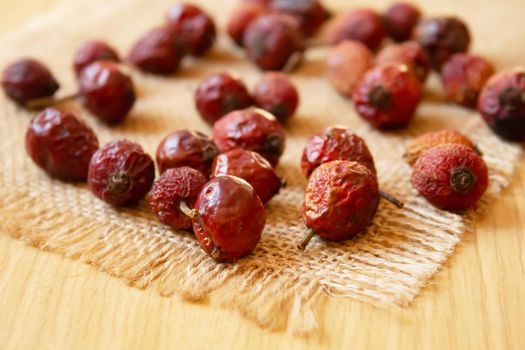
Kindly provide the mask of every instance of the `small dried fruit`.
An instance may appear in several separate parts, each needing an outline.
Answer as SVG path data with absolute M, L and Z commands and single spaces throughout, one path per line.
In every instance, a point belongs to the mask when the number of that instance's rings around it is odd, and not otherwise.
M 242 4 L 231 13 L 227 23 L 227 27 L 226 29 L 228 34 L 237 45 L 242 47 L 244 34 L 247 28 L 251 23 L 254 20 L 265 12 L 265 8 L 261 5 L 256 3 L 249 2 Z
M 283 124 L 295 113 L 299 103 L 299 95 L 296 88 L 287 76 L 281 73 L 274 72 L 264 74 L 257 84 L 253 95 L 256 106 L 265 110 L 271 113 Z
M 313 36 L 327 20 L 331 17 L 331 13 L 324 7 L 320 1 L 316 0 L 272 0 L 271 7 L 273 11 L 291 16 L 296 20 L 300 31 L 305 36 Z
M 421 12 L 415 5 L 404 2 L 399 2 L 390 6 L 384 14 L 383 19 L 388 34 L 396 41 L 400 42 L 408 40 L 411 36 L 413 28 L 416 26 L 421 16 Z
M 133 142 L 126 140 L 117 140 L 109 143 L 95 153 L 91 159 L 89 166 L 88 177 L 88 183 L 91 190 L 95 196 L 110 204 L 117 206 L 122 206 L 133 205 L 143 198 L 151 188 L 155 175 L 155 170 L 154 163 L 150 156 L 144 152 L 141 146 Z
M 29 155 L 36 164 L 51 176 L 66 181 L 85 181 L 87 177 L 89 163 L 92 156 L 98 148 L 98 140 L 92 129 L 87 126 L 80 121 L 71 113 L 63 112 L 53 108 L 48 108 L 37 115 L 32 119 L 26 133 L 26 149 Z
M 369 9 L 355 9 L 340 16 L 334 23 L 329 33 L 328 34 L 329 42 L 334 45 L 346 40 L 353 40 L 361 42 L 371 50 L 375 50 L 379 47 L 386 35 L 386 32 L 380 15 Z
M 77 77 L 83 69 L 92 63 L 103 60 L 104 61 L 109 61 L 120 62 L 120 59 L 116 51 L 104 41 L 92 40 L 84 43 L 76 52 L 74 56 L 74 69 Z
M 388 45 L 379 51 L 375 59 L 375 65 L 392 64 L 404 64 L 413 72 L 422 83 L 426 80 L 431 68 L 431 64 L 430 59 L 424 49 L 416 42 L 409 41 L 404 43 Z
M 441 209 L 451 211 L 460 211 L 474 208 L 488 187 L 488 169 L 482 158 L 474 152 L 472 148 L 461 144 L 446 144 L 431 148 L 422 153 L 414 166 L 411 180 L 412 184 L 429 203 Z

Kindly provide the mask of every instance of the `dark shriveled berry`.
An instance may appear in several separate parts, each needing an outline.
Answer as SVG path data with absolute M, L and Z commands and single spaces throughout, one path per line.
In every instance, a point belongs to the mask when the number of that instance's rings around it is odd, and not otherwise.
M 383 15 L 383 20 L 388 34 L 396 41 L 400 42 L 408 40 L 411 36 L 413 28 L 416 26 L 421 16 L 420 10 L 412 4 L 403 2 L 399 2 L 390 6 Z
M 273 0 L 271 4 L 271 8 L 274 12 L 285 14 L 294 18 L 297 22 L 298 27 L 301 33 L 306 37 L 314 35 L 331 16 L 331 14 L 323 5 L 320 0 Z
M 412 41 L 408 41 L 403 43 L 387 45 L 379 51 L 375 58 L 375 65 L 394 64 L 404 64 L 413 72 L 422 83 L 425 81 L 431 69 L 431 64 L 430 59 L 425 51 L 418 43 Z
M 356 9 L 342 15 L 335 21 L 328 34 L 328 39 L 331 44 L 334 45 L 346 40 L 353 40 L 361 42 L 371 50 L 375 50 L 379 47 L 386 35 L 386 32 L 380 16 L 372 10 L 368 9 Z
M 265 12 L 265 8 L 261 5 L 256 3 L 246 3 L 241 5 L 232 11 L 228 20 L 226 29 L 228 34 L 237 45 L 242 47 L 244 34 L 247 28 L 251 23 L 254 20 Z
M 29 155 L 36 164 L 51 176 L 66 181 L 85 181 L 87 177 L 89 163 L 92 156 L 98 148 L 98 141 L 96 136 L 92 130 L 80 121 L 71 113 L 63 112 L 53 108 L 48 108 L 34 117 L 31 122 L 26 132 L 26 149 Z
M 286 75 L 276 72 L 271 72 L 263 75 L 263 76 L 256 85 L 253 95 L 254 101 L 256 106 L 265 110 L 271 113 L 284 125 L 295 112 L 299 103 L 299 95 L 297 89 Z
M 83 69 L 92 63 L 103 60 L 104 61 L 109 61 L 120 62 L 120 58 L 115 50 L 105 42 L 96 40 L 92 40 L 84 43 L 76 52 L 74 56 L 74 70 L 77 76 L 78 76 Z
M 110 204 L 117 206 L 122 206 L 133 205 L 143 198 L 151 188 L 155 175 L 155 170 L 154 163 L 150 156 L 144 152 L 141 146 L 133 142 L 126 140 L 117 140 L 109 143 L 95 153 L 90 161 L 88 175 L 88 183 L 91 190 L 95 196 Z

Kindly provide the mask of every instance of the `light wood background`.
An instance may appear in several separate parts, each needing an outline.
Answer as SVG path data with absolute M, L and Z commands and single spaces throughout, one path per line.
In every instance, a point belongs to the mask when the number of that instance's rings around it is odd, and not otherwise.
M 39 251 L 0 233 L 0 349 L 98 349 L 168 349 L 231 349 L 297 349 L 308 348 L 377 349 L 525 349 L 525 174 L 525 166 L 521 165 L 509 189 L 502 193 L 484 219 L 477 224 L 475 232 L 468 234 L 454 256 L 410 308 L 402 310 L 382 310 L 363 303 L 345 299 L 330 299 L 323 304 L 320 314 L 322 326 L 319 333 L 305 339 L 285 333 L 262 330 L 235 312 L 204 304 L 190 304 L 177 298 L 163 298 L 153 292 L 137 290 L 84 264 Z M 0 0 L 0 33 L 12 30 L 33 16 L 69 0 Z M 505 6 L 522 5 L 522 0 L 505 0 Z M 477 12 L 476 1 L 468 1 L 473 7 L 473 13 Z M 507 28 L 494 28 L 489 30 L 513 30 L 511 25 Z M 499 3 L 492 5 L 496 14 Z M 518 57 L 510 57 L 511 64 Z M 525 54 L 520 61 L 525 65 Z M 440 10 L 447 7 L 440 3 Z M 522 40 L 515 45 L 524 45 Z

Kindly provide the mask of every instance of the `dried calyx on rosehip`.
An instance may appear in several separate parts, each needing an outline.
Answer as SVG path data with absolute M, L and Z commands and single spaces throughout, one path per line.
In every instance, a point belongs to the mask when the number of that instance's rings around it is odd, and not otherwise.
M 107 144 L 96 152 L 91 159 L 89 166 L 88 177 L 88 183 L 91 190 L 95 196 L 110 204 L 117 206 L 126 206 L 135 204 L 145 196 L 151 188 L 155 175 L 155 170 L 154 163 L 150 156 L 144 152 L 141 146 L 136 143 L 126 140 L 116 140 Z
M 354 40 L 362 42 L 365 45 L 371 50 L 376 50 L 381 44 L 386 35 L 386 32 L 380 15 L 370 9 L 355 9 L 343 14 L 336 19 L 328 34 L 328 41 L 333 45 L 334 45 L 346 40 Z
M 25 141 L 28 154 L 36 164 L 52 177 L 66 181 L 86 181 L 89 163 L 92 156 L 98 148 L 98 140 L 92 129 L 80 121 L 72 114 L 52 108 L 48 108 L 37 115 L 32 119 L 27 129 Z
M 243 46 L 243 40 L 244 34 L 251 22 L 264 13 L 266 10 L 264 6 L 260 4 L 253 2 L 244 3 L 232 11 L 230 15 L 226 26 L 226 30 L 228 34 L 235 43 L 236 44 L 241 47 Z
M 115 49 L 113 49 L 110 45 L 103 41 L 97 40 L 92 40 L 86 42 L 78 48 L 74 56 L 73 64 L 74 70 L 77 76 L 80 75 L 81 71 L 86 67 L 92 63 L 99 61 L 109 61 L 120 62 L 120 58 Z
M 384 48 L 380 50 L 375 58 L 375 65 L 392 64 L 405 64 L 419 80 L 424 83 L 431 69 L 431 64 L 430 59 L 425 51 L 418 43 L 412 41 L 409 41 L 398 44 L 393 44 L 385 46 Z
M 265 110 L 271 113 L 284 125 L 295 112 L 299 103 L 299 95 L 297 90 L 291 81 L 285 74 L 277 72 L 271 72 L 263 75 L 256 85 L 254 90 L 253 97 L 256 106 Z
M 389 7 L 383 15 L 383 21 L 386 29 L 391 38 L 399 42 L 405 41 L 410 39 L 413 29 L 417 24 L 421 16 L 420 10 L 413 4 L 405 2 L 397 2 Z
M 331 13 L 324 7 L 320 0 L 273 0 L 271 3 L 271 10 L 275 12 L 284 14 L 292 17 L 296 22 L 301 34 L 307 37 L 315 34 L 327 20 L 331 17 Z

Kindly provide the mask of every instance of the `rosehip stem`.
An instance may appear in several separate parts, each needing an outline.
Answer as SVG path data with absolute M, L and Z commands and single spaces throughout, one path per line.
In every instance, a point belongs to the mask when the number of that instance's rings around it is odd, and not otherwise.
M 404 203 L 391 194 L 381 190 L 379 190 L 379 196 L 388 201 L 394 205 L 398 208 L 402 208 L 404 207 Z
M 298 51 L 291 55 L 291 56 L 288 60 L 285 66 L 283 67 L 282 72 L 285 73 L 290 73 L 292 72 L 300 66 L 303 61 L 304 57 L 304 53 L 299 51 Z
M 183 201 L 181 201 L 179 205 L 179 207 L 182 213 L 189 217 L 191 219 L 196 218 L 194 217 L 198 216 L 198 211 L 194 209 L 192 209 Z
M 35 99 L 30 100 L 26 102 L 25 107 L 32 110 L 37 110 L 53 106 L 60 103 L 69 101 L 75 99 L 79 96 L 79 92 L 73 94 L 67 95 L 63 97 L 58 98 L 52 97 L 47 97 Z
M 306 247 L 315 234 L 315 233 L 311 228 L 307 228 L 307 229 L 304 233 L 305 236 L 304 237 L 301 242 L 297 245 L 297 248 L 301 250 L 305 250 Z

